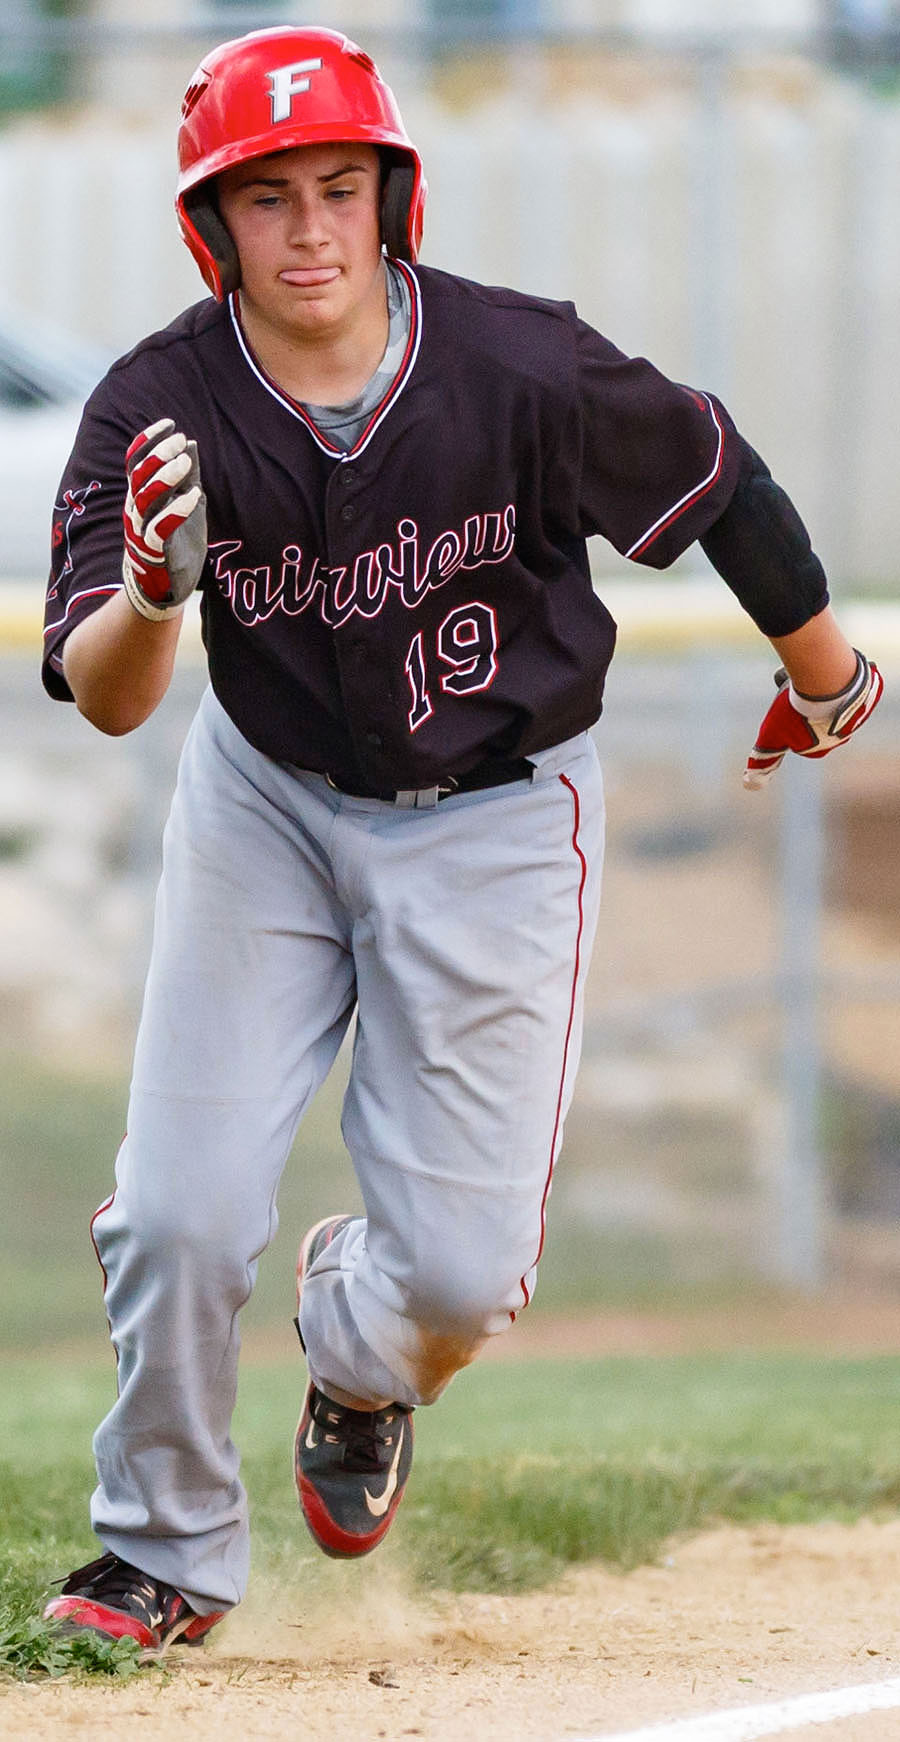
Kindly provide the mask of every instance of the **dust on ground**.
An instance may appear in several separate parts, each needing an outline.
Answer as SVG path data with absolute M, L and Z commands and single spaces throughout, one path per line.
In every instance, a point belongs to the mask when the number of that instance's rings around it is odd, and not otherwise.
M 260 1593 L 232 1616 L 206 1651 L 171 1653 L 166 1675 L 117 1686 L 30 1685 L 5 1688 L 0 1698 L 0 1734 L 43 1742 L 100 1734 L 114 1740 L 176 1736 L 183 1742 L 353 1738 L 358 1742 L 418 1736 L 430 1742 L 552 1742 L 567 1737 L 603 1735 L 651 1722 L 893 1676 L 900 1666 L 900 1522 L 723 1528 L 670 1546 L 658 1564 L 621 1575 L 595 1566 L 572 1571 L 551 1590 L 513 1598 L 481 1595 L 415 1599 L 391 1581 L 370 1584 L 361 1604 L 294 1618 Z M 872 1720 L 849 1718 L 826 1727 L 831 1742 L 877 1742 L 900 1737 L 900 1714 L 880 1713 Z
M 342 1569 L 335 1595 L 326 1601 L 252 1586 L 248 1599 L 199 1651 L 174 1650 L 163 1672 L 119 1685 L 0 1684 L 0 1736 L 55 1742 L 100 1734 L 114 1742 L 177 1736 L 180 1742 L 295 1742 L 351 1736 L 358 1742 L 420 1737 L 426 1742 L 551 1742 L 610 1734 L 640 1725 L 897 1676 L 900 1666 L 900 1520 L 844 1525 L 724 1527 L 669 1544 L 656 1563 L 625 1574 L 595 1565 L 573 1569 L 550 1589 L 519 1596 L 412 1593 L 390 1555 Z M 900 1350 L 900 1300 L 874 1293 L 748 1302 L 735 1309 L 699 1306 L 694 1313 L 599 1313 L 575 1319 L 527 1317 L 482 1357 L 642 1354 L 735 1348 L 819 1348 L 826 1353 Z M 900 1742 L 900 1712 L 838 1720 L 826 1726 L 829 1742 Z M 277 1356 L 274 1342 L 257 1334 L 244 1347 L 250 1360 Z M 791 1733 L 797 1742 L 824 1737 L 818 1724 Z

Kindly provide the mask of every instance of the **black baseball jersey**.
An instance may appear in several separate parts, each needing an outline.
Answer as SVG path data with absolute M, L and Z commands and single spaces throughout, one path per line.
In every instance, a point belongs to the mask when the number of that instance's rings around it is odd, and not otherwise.
M 213 689 L 236 725 L 255 747 L 274 758 L 378 789 L 423 786 L 472 767 L 486 755 L 523 756 L 572 736 L 597 720 L 616 627 L 591 584 L 585 540 L 596 533 L 637 562 L 664 568 L 720 518 L 735 490 L 743 446 L 724 408 L 710 395 L 672 383 L 645 360 L 629 358 L 578 318 L 574 307 L 483 286 L 428 268 L 403 266 L 413 296 L 410 335 L 402 366 L 353 448 L 342 454 L 261 367 L 243 335 L 236 301 L 198 303 L 114 365 L 89 400 L 55 508 L 53 569 L 47 602 L 44 680 L 52 696 L 71 699 L 60 661 L 65 635 L 120 586 L 125 451 L 137 431 L 166 416 L 197 442 L 207 503 L 210 548 L 201 584 L 203 629 Z

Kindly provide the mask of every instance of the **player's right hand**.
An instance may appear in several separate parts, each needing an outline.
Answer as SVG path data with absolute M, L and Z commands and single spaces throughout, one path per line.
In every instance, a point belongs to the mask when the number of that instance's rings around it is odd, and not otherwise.
M 759 790 L 764 786 L 789 751 L 808 757 L 821 758 L 845 742 L 871 714 L 883 691 L 883 680 L 877 666 L 855 649 L 857 657 L 857 670 L 850 684 L 840 693 L 830 697 L 812 698 L 796 693 L 784 669 L 775 675 L 779 693 L 765 716 L 744 773 L 743 784 L 749 790 Z
M 206 502 L 201 483 L 197 445 L 175 429 L 174 420 L 165 417 L 141 432 L 131 443 L 125 457 L 128 486 L 123 512 L 124 537 L 123 582 L 130 603 L 142 615 L 155 621 L 178 613 L 200 579 L 207 550 Z

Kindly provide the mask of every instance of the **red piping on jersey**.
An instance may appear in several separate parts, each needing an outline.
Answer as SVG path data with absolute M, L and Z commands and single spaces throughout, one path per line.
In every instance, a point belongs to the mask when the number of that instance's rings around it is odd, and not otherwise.
M 95 597 L 112 596 L 117 592 L 122 590 L 121 582 L 118 586 L 97 586 L 72 595 L 69 599 L 62 617 L 48 624 L 44 630 L 44 639 L 65 624 L 74 607 L 84 599 Z
M 718 443 L 715 461 L 711 472 L 696 488 L 681 499 L 652 525 L 625 554 L 627 558 L 635 559 L 642 555 L 656 539 L 691 507 L 713 488 L 721 474 L 724 458 L 724 431 L 709 396 L 703 394 L 718 435 Z
M 581 960 L 581 950 L 584 922 L 584 892 L 587 874 L 587 862 L 579 840 L 581 809 L 578 791 L 566 775 L 560 774 L 558 778 L 572 795 L 574 816 L 571 843 L 581 867 L 577 898 L 578 918 L 575 944 L 574 965 L 568 1017 L 563 1050 L 562 1064 L 550 1150 L 549 1165 L 540 1207 L 540 1236 L 537 1254 L 532 1265 L 520 1280 L 524 1305 L 528 1305 L 531 1297 L 525 1277 L 540 1261 L 546 1234 L 546 1209 L 556 1161 L 557 1144 L 562 1117 L 562 1106 L 568 1066 L 570 1044 L 575 1015 L 577 992 Z M 517 1316 L 514 1310 L 509 1314 L 512 1321 Z
M 394 399 L 402 391 L 417 355 L 421 336 L 421 315 L 418 282 L 404 263 L 392 259 L 392 263 L 406 280 L 410 296 L 410 328 L 403 356 L 397 371 L 359 436 L 350 449 L 345 449 L 332 442 L 309 415 L 302 403 L 295 400 L 270 376 L 252 350 L 242 324 L 238 292 L 231 293 L 229 304 L 232 318 L 245 359 L 270 392 L 304 423 L 320 447 L 336 458 L 348 459 L 360 452 Z

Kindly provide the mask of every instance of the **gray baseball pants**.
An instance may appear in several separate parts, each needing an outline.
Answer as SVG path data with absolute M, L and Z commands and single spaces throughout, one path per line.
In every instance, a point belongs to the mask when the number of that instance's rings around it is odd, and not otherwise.
M 304 1292 L 302 1325 L 311 1375 L 328 1395 L 428 1404 L 491 1335 L 507 1327 L 531 1296 L 553 1170 L 578 1063 L 585 975 L 595 928 L 603 848 L 603 789 L 593 743 L 586 734 L 535 757 L 534 778 L 408 810 L 339 794 L 322 777 L 275 763 L 249 746 L 208 690 L 188 735 L 166 833 L 152 953 L 136 1050 L 126 1139 L 117 1158 L 115 1195 L 95 1215 L 92 1235 L 106 1277 L 105 1302 L 118 1361 L 118 1399 L 93 1440 L 99 1480 L 91 1520 L 105 1547 L 180 1590 L 200 1614 L 239 1602 L 249 1570 L 247 1507 L 229 1427 L 236 1395 L 239 1313 L 253 1287 L 258 1260 L 277 1228 L 276 1191 L 299 1121 L 332 1064 L 355 1009 L 357 1024 L 342 1126 L 366 1207 L 312 1268 Z

